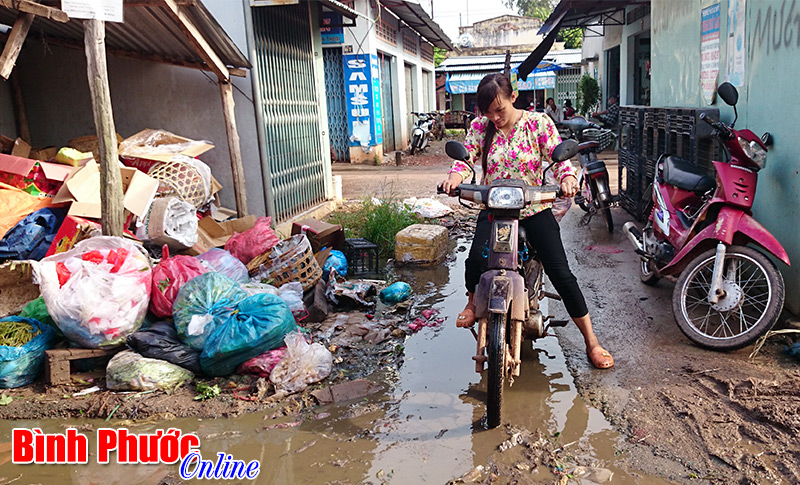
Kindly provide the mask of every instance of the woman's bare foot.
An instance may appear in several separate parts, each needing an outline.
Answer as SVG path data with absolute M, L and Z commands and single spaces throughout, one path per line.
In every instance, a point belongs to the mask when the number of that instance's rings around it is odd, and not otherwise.
M 599 369 L 607 369 L 613 367 L 614 361 L 610 353 L 598 344 L 587 350 L 587 355 L 594 366 Z
M 458 315 L 457 322 L 457 327 L 462 328 L 469 328 L 473 326 L 475 322 L 475 308 L 473 303 L 469 302 L 466 306 L 464 310 Z

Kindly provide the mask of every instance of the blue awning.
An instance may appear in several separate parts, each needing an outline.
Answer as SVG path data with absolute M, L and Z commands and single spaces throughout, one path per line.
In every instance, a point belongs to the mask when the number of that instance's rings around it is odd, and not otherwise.
M 446 91 L 452 94 L 467 94 L 476 93 L 478 85 L 483 77 L 490 73 L 482 72 L 469 72 L 465 73 L 453 73 L 447 75 L 446 84 Z M 555 86 L 555 73 L 553 69 L 548 72 L 535 72 L 525 81 L 517 80 L 517 89 L 523 91 L 539 89 L 553 89 Z

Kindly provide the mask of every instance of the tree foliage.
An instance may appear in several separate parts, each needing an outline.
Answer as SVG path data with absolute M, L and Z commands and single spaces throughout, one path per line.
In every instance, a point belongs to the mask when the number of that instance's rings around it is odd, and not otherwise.
M 434 46 L 434 63 L 435 67 L 438 67 L 443 61 L 446 58 L 447 50 Z
M 588 74 L 584 74 L 581 78 L 578 84 L 577 95 L 577 107 L 579 112 L 584 115 L 590 112 L 598 103 L 600 96 L 600 89 L 597 80 L 596 80 Z
M 508 8 L 515 9 L 520 15 L 539 19 L 545 21 L 552 13 L 558 2 L 557 0 L 504 0 L 504 3 Z M 565 48 L 570 49 L 581 48 L 584 31 L 584 29 L 577 27 L 561 29 L 557 37 L 557 42 L 565 42 Z

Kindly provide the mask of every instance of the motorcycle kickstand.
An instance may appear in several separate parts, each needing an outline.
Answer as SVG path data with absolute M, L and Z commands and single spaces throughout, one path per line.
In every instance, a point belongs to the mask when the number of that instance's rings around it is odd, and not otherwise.
M 584 214 L 579 222 L 579 225 L 583 226 L 587 226 L 590 222 L 592 218 L 596 211 L 595 207 L 591 207 L 589 211 L 585 214 Z

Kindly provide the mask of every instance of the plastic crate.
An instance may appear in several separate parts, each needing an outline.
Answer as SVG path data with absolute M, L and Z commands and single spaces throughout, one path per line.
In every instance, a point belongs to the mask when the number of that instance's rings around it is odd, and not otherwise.
M 601 152 L 607 148 L 614 145 L 616 135 L 612 130 L 604 129 L 586 128 L 588 129 L 583 130 L 582 135 L 584 141 L 596 141 L 600 144 L 597 152 Z
M 379 272 L 378 247 L 375 243 L 363 238 L 347 238 L 345 241 L 344 252 L 348 265 L 348 275 L 355 275 L 375 274 Z
M 625 106 L 620 109 L 620 114 L 618 128 L 619 145 L 620 149 L 636 152 L 641 152 L 642 143 L 643 123 L 645 108 L 641 106 Z

